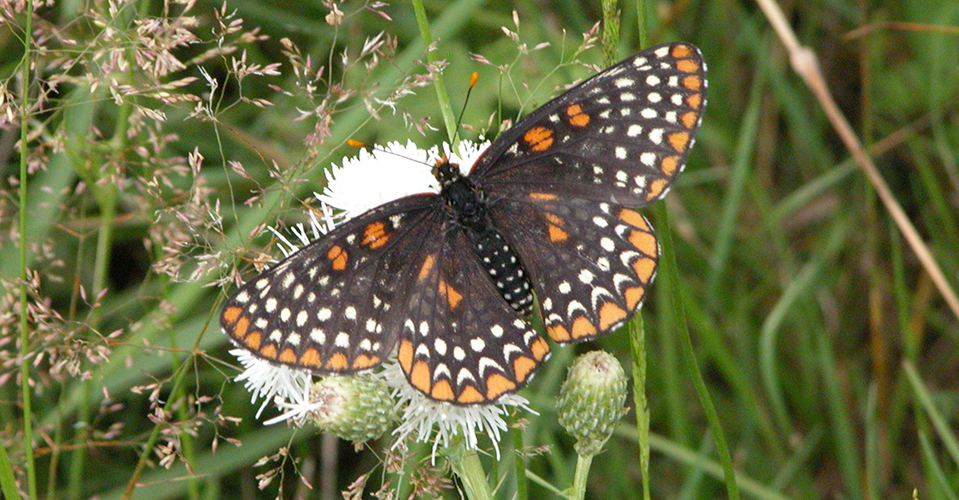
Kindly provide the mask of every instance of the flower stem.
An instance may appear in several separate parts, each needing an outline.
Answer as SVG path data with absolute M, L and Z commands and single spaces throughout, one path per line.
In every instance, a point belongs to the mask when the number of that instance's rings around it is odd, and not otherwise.
M 21 106 L 20 165 L 20 216 L 19 220 L 20 296 L 20 359 L 24 433 L 23 442 L 27 473 L 29 498 L 37 499 L 33 446 L 31 399 L 29 379 L 29 364 L 26 360 L 28 353 L 28 335 L 27 264 L 27 234 L 26 229 L 27 219 L 26 215 L 28 171 L 27 159 L 28 149 L 30 75 L 31 59 L 32 21 L 34 13 L 34 5 L 32 0 L 27 0 L 26 19 L 24 33 L 24 52 L 21 64 L 22 69 Z
M 583 500 L 585 497 L 586 488 L 589 472 L 594 455 L 578 455 L 573 485 L 566 495 L 570 500 Z
M 493 497 L 477 452 L 466 447 L 461 439 L 459 442 L 451 444 L 447 451 L 447 457 L 454 472 L 460 479 L 469 500 L 492 500 Z
M 452 108 L 442 72 L 437 72 L 435 78 L 434 85 L 437 93 L 437 97 L 451 146 L 455 147 L 456 127 L 457 122 L 454 114 Z M 429 27 L 429 23 L 422 0 L 412 0 L 413 6 L 425 52 L 427 61 L 431 64 L 436 62 L 435 57 L 430 49 L 433 42 Z

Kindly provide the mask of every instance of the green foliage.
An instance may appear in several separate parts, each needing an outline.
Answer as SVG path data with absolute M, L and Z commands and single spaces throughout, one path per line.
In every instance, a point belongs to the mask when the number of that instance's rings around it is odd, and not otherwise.
M 423 6 L 435 47 L 429 59 L 411 3 L 330 2 L 93 2 L 38 2 L 33 28 L 26 149 L 27 189 L 21 193 L 19 147 L 25 19 L 24 2 L 0 1 L 0 436 L 7 460 L 0 460 L 2 491 L 28 493 L 24 417 L 30 421 L 39 498 L 336 498 L 343 489 L 362 499 L 386 494 L 458 497 L 447 472 L 423 460 L 429 449 L 388 449 L 389 436 L 359 452 L 346 442 L 331 449 L 311 430 L 263 425 L 241 384 L 228 342 L 215 326 L 221 300 L 278 249 L 266 225 L 282 228 L 307 220 L 303 208 L 325 184 L 324 169 L 355 151 L 344 144 L 349 137 L 372 143 L 410 139 L 426 147 L 448 139 L 433 81 L 442 71 L 452 110 L 460 107 L 472 71 L 481 74 L 463 118 L 462 137 L 491 136 L 609 59 L 638 51 L 637 2 L 428 0 Z M 751 2 L 679 1 L 648 2 L 649 42 L 683 39 L 701 47 L 709 65 L 709 106 L 688 168 L 667 199 L 682 307 L 672 307 L 656 285 L 644 308 L 646 387 L 650 485 L 653 498 L 720 498 L 727 492 L 714 434 L 682 358 L 681 327 L 686 323 L 734 465 L 741 495 L 753 498 L 899 498 L 948 499 L 959 497 L 958 395 L 959 323 L 942 301 L 791 65 L 760 11 Z M 924 0 L 793 2 L 789 17 L 801 41 L 816 52 L 835 96 L 954 287 L 959 286 L 959 85 L 959 4 Z M 540 416 L 521 413 L 513 422 L 516 435 L 500 444 L 502 459 L 481 456 L 495 498 L 541 498 L 573 484 L 578 454 L 559 424 L 554 402 L 573 354 L 597 346 L 559 347 L 524 393 Z M 640 446 L 632 410 L 588 470 L 587 498 L 641 497 Z M 597 343 L 630 370 L 630 339 L 625 329 Z M 619 10 L 618 51 L 594 47 L 600 33 L 615 41 L 615 32 L 594 25 Z M 20 359 L 20 299 L 28 304 L 26 358 Z M 21 405 L 21 367 L 29 374 L 30 408 Z M 20 242 L 27 244 L 27 281 L 20 280 Z M 22 193 L 27 230 L 18 228 Z

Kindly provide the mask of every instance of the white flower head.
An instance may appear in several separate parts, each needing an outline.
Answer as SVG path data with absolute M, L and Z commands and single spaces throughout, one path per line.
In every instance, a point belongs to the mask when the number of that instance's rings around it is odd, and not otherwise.
M 411 142 L 404 144 L 394 142 L 372 150 L 362 149 L 356 157 L 344 159 L 341 166 L 333 165 L 326 173 L 328 183 L 323 192 L 314 194 L 321 205 L 320 216 L 311 211 L 309 229 L 299 224 L 292 229 L 293 238 L 288 238 L 276 230 L 269 228 L 279 240 L 285 257 L 291 255 L 340 224 L 376 207 L 403 197 L 426 192 L 440 193 L 440 186 L 432 174 L 433 162 L 443 154 L 466 175 L 488 144 L 462 140 L 455 152 L 447 143 L 424 151 Z M 378 374 L 393 390 L 397 410 L 401 413 L 401 425 L 393 431 L 398 443 L 409 438 L 433 444 L 433 458 L 439 445 L 448 446 L 454 437 L 461 436 L 469 449 L 478 449 L 477 434 L 487 433 L 499 458 L 498 442 L 508 427 L 504 418 L 510 407 L 518 407 L 534 413 L 525 398 L 515 395 L 502 396 L 495 404 L 459 406 L 432 400 L 411 386 L 397 364 L 389 362 Z M 270 425 L 287 419 L 301 424 L 311 415 L 324 411 L 325 402 L 317 399 L 311 391 L 313 376 L 311 372 L 277 365 L 257 358 L 244 349 L 232 350 L 246 369 L 236 380 L 243 381 L 255 400 L 262 396 L 266 399 L 257 414 L 272 400 L 282 414 L 267 421 Z

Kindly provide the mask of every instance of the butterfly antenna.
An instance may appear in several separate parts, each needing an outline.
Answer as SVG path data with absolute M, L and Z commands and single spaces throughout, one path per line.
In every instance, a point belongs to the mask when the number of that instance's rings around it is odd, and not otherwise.
M 349 146 L 357 148 L 361 148 L 366 147 L 372 150 L 387 154 L 393 155 L 406 160 L 424 165 L 433 168 L 433 166 L 429 163 L 414 159 L 392 151 L 387 150 L 379 146 L 371 145 L 361 141 L 350 138 L 346 141 Z
M 467 93 L 462 107 L 458 117 L 454 134 L 453 144 L 457 143 L 459 139 L 459 135 L 460 127 L 471 92 L 473 88 L 477 82 L 479 77 L 478 72 L 473 72 L 471 75 Z

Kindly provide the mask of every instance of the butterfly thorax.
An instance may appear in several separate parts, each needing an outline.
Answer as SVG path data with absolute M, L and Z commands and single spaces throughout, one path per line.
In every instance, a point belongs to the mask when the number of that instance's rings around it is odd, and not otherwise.
M 487 213 L 486 199 L 481 189 L 460 173 L 458 165 L 450 163 L 444 157 L 438 161 L 433 173 L 442 186 L 441 192 L 451 217 L 464 232 L 470 241 L 475 252 L 500 294 L 514 310 L 526 315 L 532 312 L 533 299 L 531 283 L 516 251 L 510 246 L 497 228 L 492 224 Z

